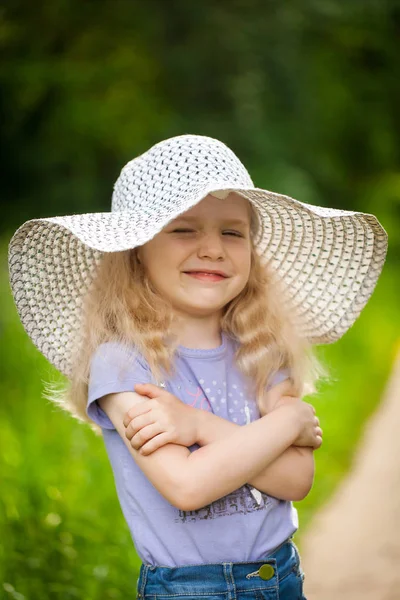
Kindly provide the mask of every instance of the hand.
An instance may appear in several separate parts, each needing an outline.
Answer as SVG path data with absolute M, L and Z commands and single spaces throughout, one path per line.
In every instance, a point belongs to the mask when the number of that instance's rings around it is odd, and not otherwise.
M 322 444 L 322 437 L 323 433 L 317 416 L 314 407 L 310 404 L 298 398 L 290 396 L 282 396 L 274 406 L 274 410 L 287 405 L 293 409 L 296 417 L 297 424 L 299 427 L 299 433 L 296 439 L 293 443 L 294 446 L 312 447 L 316 449 L 320 448 Z
M 188 447 L 195 443 L 198 437 L 197 424 L 198 409 L 188 406 L 171 393 L 153 384 L 136 384 L 133 391 L 149 399 L 145 402 L 132 406 L 124 416 L 123 423 L 126 428 L 125 435 L 130 440 L 131 446 L 144 455 L 148 455 L 164 445 L 170 443 L 174 443 Z

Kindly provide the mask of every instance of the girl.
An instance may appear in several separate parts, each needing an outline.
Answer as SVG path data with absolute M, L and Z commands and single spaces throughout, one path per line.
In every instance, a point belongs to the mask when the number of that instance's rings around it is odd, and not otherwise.
M 71 381 L 61 404 L 79 418 L 93 422 L 101 429 L 114 474 L 118 496 L 142 564 L 137 587 L 137 598 L 196 600 L 302 599 L 303 576 L 293 536 L 299 525 L 292 501 L 304 498 L 312 486 L 314 472 L 313 451 L 322 444 L 322 432 L 313 407 L 300 398 L 313 390 L 323 371 L 312 351 L 312 344 L 334 342 L 350 327 L 371 295 L 385 259 L 387 235 L 373 215 L 315 207 L 254 187 L 247 171 L 235 155 L 222 142 L 201 136 L 185 135 L 163 141 L 125 166 L 115 185 L 111 212 L 32 220 L 24 224 L 11 239 L 9 258 L 11 286 L 22 323 L 38 348 Z

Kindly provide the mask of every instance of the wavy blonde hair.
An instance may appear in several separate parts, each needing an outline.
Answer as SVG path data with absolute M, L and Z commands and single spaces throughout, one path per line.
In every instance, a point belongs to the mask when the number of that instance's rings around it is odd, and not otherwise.
M 79 419 L 89 422 L 95 431 L 99 431 L 86 414 L 89 375 L 92 356 L 98 347 L 105 342 L 115 341 L 137 351 L 146 359 L 155 381 L 160 382 L 175 372 L 174 355 L 178 342 L 170 333 L 173 322 L 173 310 L 169 302 L 158 294 L 147 276 L 144 266 L 138 261 L 136 249 L 118 252 L 105 253 L 100 262 L 97 274 L 83 303 L 83 326 L 81 342 L 75 353 L 74 365 L 70 381 L 61 393 L 47 395 Z M 270 266 L 263 263 L 251 243 L 251 266 L 249 278 L 243 290 L 224 307 L 221 319 L 221 330 L 238 343 L 235 358 L 237 367 L 249 380 L 249 393 L 254 393 L 258 403 L 263 400 L 269 378 L 281 368 L 289 369 L 296 397 L 314 393 L 317 380 L 326 375 L 325 369 L 316 357 L 313 347 L 297 334 L 293 318 L 294 313 L 282 287 Z

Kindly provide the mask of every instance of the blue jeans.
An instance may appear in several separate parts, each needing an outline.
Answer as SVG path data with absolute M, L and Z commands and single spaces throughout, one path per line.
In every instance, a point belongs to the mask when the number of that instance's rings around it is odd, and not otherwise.
M 194 565 L 178 567 L 153 566 L 144 564 L 141 565 L 137 587 L 137 600 L 301 600 L 307 600 L 303 594 L 303 583 L 304 575 L 300 565 L 300 557 L 296 546 L 290 537 L 261 562 L 222 563 Z

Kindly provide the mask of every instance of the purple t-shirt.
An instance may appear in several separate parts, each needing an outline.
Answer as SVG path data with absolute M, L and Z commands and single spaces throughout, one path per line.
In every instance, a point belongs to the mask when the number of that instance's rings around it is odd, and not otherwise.
M 296 531 L 298 527 L 297 512 L 291 502 L 277 499 L 246 485 L 198 510 L 184 511 L 173 506 L 157 491 L 138 466 L 110 420 L 95 401 L 108 393 L 132 391 L 135 383 L 155 383 L 147 363 L 141 355 L 110 342 L 99 347 L 92 358 L 87 411 L 90 418 L 102 427 L 104 440 L 113 471 L 119 501 L 138 554 L 143 563 L 170 567 L 209 563 L 259 561 Z M 246 392 L 246 379 L 236 367 L 234 361 L 235 341 L 222 332 L 222 345 L 212 349 L 190 349 L 179 345 L 176 356 L 176 375 L 165 381 L 165 388 L 188 405 L 208 411 L 240 425 L 256 420 L 260 415 L 255 399 Z M 268 387 L 287 379 L 288 372 L 279 371 Z M 189 449 L 195 452 L 198 446 L 194 445 Z

